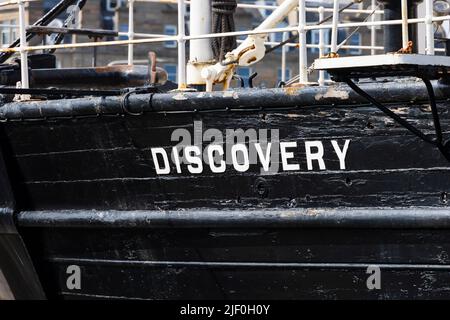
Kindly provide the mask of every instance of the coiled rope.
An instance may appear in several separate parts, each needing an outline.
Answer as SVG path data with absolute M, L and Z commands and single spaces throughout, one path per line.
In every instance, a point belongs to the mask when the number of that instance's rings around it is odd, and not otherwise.
M 237 4 L 237 0 L 212 0 L 211 4 L 213 16 L 212 17 L 212 32 L 217 33 L 230 32 L 235 31 L 235 25 L 233 16 L 236 10 Z M 211 44 L 214 56 L 217 61 L 222 61 L 226 53 L 230 51 L 236 47 L 236 36 L 226 36 L 228 37 L 213 38 Z

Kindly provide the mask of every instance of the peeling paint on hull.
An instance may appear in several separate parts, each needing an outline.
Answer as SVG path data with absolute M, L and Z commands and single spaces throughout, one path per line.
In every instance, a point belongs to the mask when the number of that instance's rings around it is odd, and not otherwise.
M 130 95 L 130 107 L 143 115 L 131 116 L 121 112 L 121 100 L 115 97 L 7 104 L 0 109 L 0 118 L 9 120 L 2 123 L 1 141 L 18 208 L 21 230 L 49 296 L 59 298 L 93 297 L 147 299 L 242 299 L 251 296 L 257 299 L 450 298 L 450 241 L 449 229 L 442 219 L 449 216 L 450 165 L 434 147 L 423 142 L 370 105 L 363 102 L 342 86 L 337 89 L 304 88 L 289 96 L 283 89 L 241 91 L 235 94 L 212 93 L 207 95 L 183 92 L 183 100 L 174 99 L 174 94 Z M 150 149 L 156 146 L 171 150 L 171 133 L 178 128 L 192 129 L 195 120 L 201 120 L 206 128 L 215 128 L 223 132 L 228 128 L 278 129 L 281 141 L 351 139 L 345 170 L 341 170 L 329 144 L 324 144 L 324 160 L 328 170 L 306 170 L 304 151 L 299 149 L 296 160 L 304 170 L 263 175 L 256 165 L 243 174 L 230 170 L 218 175 L 205 171 L 198 176 L 187 173 L 156 176 Z M 378 210 L 382 213 L 392 209 L 419 210 L 423 226 L 398 225 L 394 228 L 376 224 L 376 219 L 345 228 L 345 219 L 331 219 L 334 225 L 306 225 L 342 208 Z M 387 85 L 374 89 L 404 117 L 423 131 L 432 133 L 430 125 L 431 117 L 425 97 L 418 84 L 402 89 Z M 81 291 L 67 290 L 65 268 L 71 264 L 79 264 L 88 281 Z M 367 276 L 364 265 L 380 264 L 385 281 L 381 291 L 368 291 L 365 283 Z M 448 135 L 450 124 L 446 87 L 437 88 L 443 130 Z M 272 210 L 281 210 L 285 225 L 258 219 Z M 195 221 L 205 211 L 209 218 L 201 224 L 181 227 L 176 219 Z M 138 220 L 141 211 L 162 214 Z M 244 215 L 255 223 L 251 225 L 239 225 Z M 302 210 L 305 221 L 297 221 L 297 210 Z M 111 226 L 122 217 L 127 217 L 123 225 Z M 67 219 L 68 225 L 58 225 L 57 219 Z M 223 212 L 232 212 L 225 225 Z M 434 210 L 442 210 L 441 219 L 433 215 Z M 33 216 L 33 225 L 27 225 L 26 218 Z M 157 225 L 163 216 L 167 225 Z M 85 220 L 78 215 L 81 211 L 86 213 Z

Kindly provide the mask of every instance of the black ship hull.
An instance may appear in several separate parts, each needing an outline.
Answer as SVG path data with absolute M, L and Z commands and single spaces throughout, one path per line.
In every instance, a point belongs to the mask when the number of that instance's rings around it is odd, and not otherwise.
M 450 211 L 447 204 L 450 187 L 450 164 L 436 147 L 421 140 L 344 86 L 209 93 L 137 94 L 124 97 L 89 98 L 5 104 L 0 110 L 2 154 L 13 193 L 16 224 L 29 252 L 47 297 L 58 298 L 203 299 L 317 299 L 450 298 Z M 289 151 L 272 162 L 277 172 L 261 172 L 261 162 L 244 169 L 231 160 L 219 174 L 205 163 L 177 164 L 171 156 L 176 129 L 185 129 L 193 135 L 190 145 L 197 145 L 202 152 L 209 143 L 203 133 L 209 129 L 226 139 L 232 130 L 268 130 L 270 136 L 276 131 L 280 142 L 290 142 Z M 425 89 L 419 82 L 388 82 L 362 85 L 365 89 L 422 131 L 433 134 L 432 121 Z M 448 86 L 434 84 L 444 136 L 449 134 Z M 75 265 L 81 269 L 81 287 L 70 289 L 68 267 Z M 369 288 L 370 266 L 381 269 L 381 288 Z M 167 166 L 156 165 L 151 148 L 162 148 L 168 156 Z M 250 132 L 243 144 L 256 142 Z M 322 146 L 323 155 L 317 156 L 319 151 L 307 145 Z

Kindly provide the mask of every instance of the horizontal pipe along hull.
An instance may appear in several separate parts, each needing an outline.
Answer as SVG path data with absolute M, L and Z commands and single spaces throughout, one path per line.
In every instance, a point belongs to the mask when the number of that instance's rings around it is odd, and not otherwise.
M 48 296 L 62 298 L 86 297 L 163 299 L 195 298 L 367 298 L 450 298 L 450 212 L 447 205 L 450 188 L 450 165 L 437 148 L 421 140 L 355 94 L 345 85 L 328 87 L 294 88 L 203 93 L 133 94 L 123 97 L 95 97 L 75 99 L 6 103 L 0 109 L 2 147 L 17 206 L 17 221 Z M 375 84 L 361 82 L 360 86 L 425 133 L 434 134 L 425 86 L 418 82 L 384 82 Z M 434 83 L 444 137 L 449 134 L 448 86 Z M 366 285 L 367 265 L 380 265 L 383 284 L 380 290 L 369 290 Z M 67 268 L 72 265 L 79 266 L 84 282 L 80 289 L 67 286 Z M 230 141 L 216 150 L 217 161 L 206 162 L 211 141 Z M 265 139 L 272 144 L 269 157 L 263 152 L 250 152 Z M 173 146 L 191 156 L 184 159 L 174 153 Z M 270 170 L 263 171 L 266 158 Z

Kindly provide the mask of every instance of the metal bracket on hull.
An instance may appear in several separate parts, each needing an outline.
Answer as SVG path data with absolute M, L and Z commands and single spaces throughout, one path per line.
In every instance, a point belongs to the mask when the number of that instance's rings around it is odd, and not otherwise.
M 347 83 L 356 93 L 371 103 L 396 122 L 424 141 L 437 147 L 445 158 L 450 162 L 450 139 L 444 142 L 436 102 L 435 94 L 430 80 L 434 79 L 447 78 L 450 74 L 450 57 L 446 56 L 437 56 L 418 54 L 390 53 L 384 55 L 316 59 L 314 63 L 314 69 L 319 70 L 326 70 L 333 76 L 334 80 Z M 435 135 L 434 139 L 420 130 L 379 102 L 353 82 L 352 78 L 400 77 L 416 77 L 422 79 L 426 87 L 432 113 Z
M 346 82 L 354 91 L 367 100 L 399 124 L 401 125 L 418 137 L 424 141 L 437 147 L 444 157 L 450 162 L 450 140 L 444 141 L 438 113 L 434 91 L 430 80 L 426 78 L 421 78 L 426 86 L 433 118 L 433 122 L 435 131 L 435 138 L 430 137 L 412 125 L 406 120 L 401 117 L 379 102 L 353 82 L 349 77 L 342 77 L 342 81 Z
M 129 96 L 133 94 L 145 94 L 149 92 L 150 96 L 149 100 L 151 101 L 153 96 L 153 94 L 160 92 L 157 87 L 151 86 L 147 86 L 149 87 L 142 88 L 138 88 L 132 89 L 126 92 L 122 95 L 121 103 L 121 107 L 124 113 L 129 115 L 136 116 L 142 115 L 145 112 L 141 109 L 139 112 L 135 112 L 131 111 L 129 101 Z

